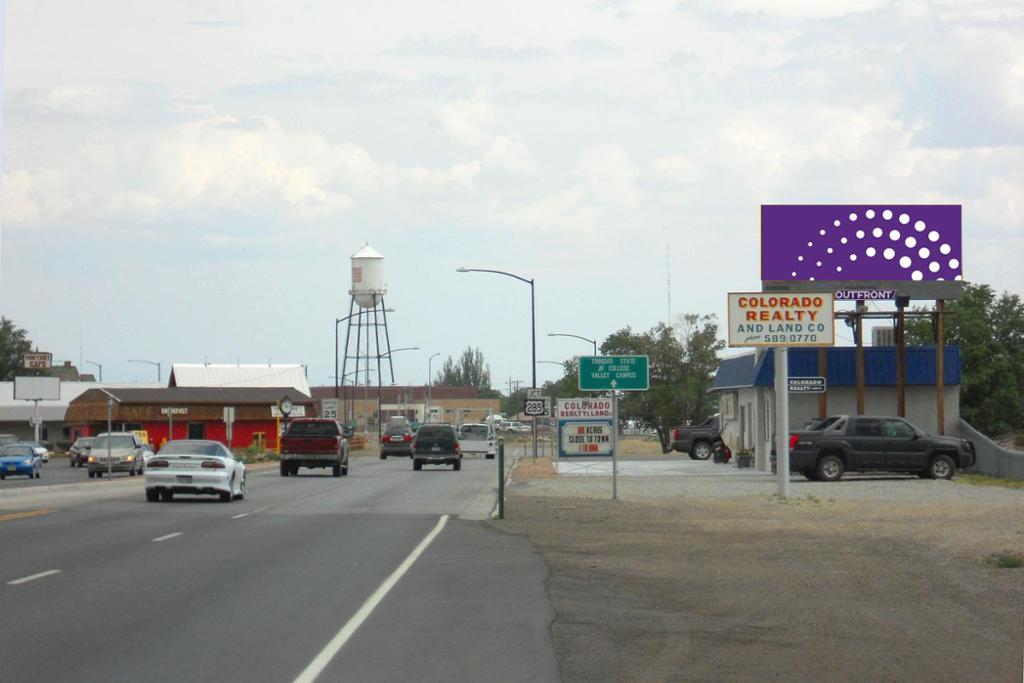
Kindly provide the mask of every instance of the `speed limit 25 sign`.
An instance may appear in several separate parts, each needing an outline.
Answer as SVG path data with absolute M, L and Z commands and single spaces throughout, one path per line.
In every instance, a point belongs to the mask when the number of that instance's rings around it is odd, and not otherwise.
M 540 398 L 529 398 L 525 400 L 524 411 L 525 415 L 533 417 L 546 417 L 550 415 L 550 399 L 546 397 Z

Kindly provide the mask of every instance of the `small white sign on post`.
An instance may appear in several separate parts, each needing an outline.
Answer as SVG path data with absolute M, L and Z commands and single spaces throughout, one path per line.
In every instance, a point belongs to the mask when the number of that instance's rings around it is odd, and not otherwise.
M 321 400 L 321 417 L 328 419 L 338 419 L 339 413 L 339 399 L 333 398 L 326 398 Z
M 542 397 L 542 389 L 538 388 L 527 388 L 527 399 L 536 399 Z

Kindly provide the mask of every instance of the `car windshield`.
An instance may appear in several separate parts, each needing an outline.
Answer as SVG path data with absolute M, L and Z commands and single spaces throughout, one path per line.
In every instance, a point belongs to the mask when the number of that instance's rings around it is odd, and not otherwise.
M 288 429 L 287 435 L 292 436 L 337 436 L 339 433 L 336 423 L 327 421 L 329 422 L 296 422 L 291 424 Z
M 88 446 L 92 444 L 94 440 L 93 438 L 79 438 L 75 443 L 76 446 L 83 447 Z
M 207 442 L 202 442 L 183 440 L 170 442 L 164 445 L 160 451 L 160 455 L 190 455 L 213 456 L 226 456 L 219 444 Z
M 465 425 L 461 428 L 460 433 L 463 438 L 478 439 L 485 439 L 489 436 L 489 431 L 487 427 L 483 425 Z
M 91 446 L 96 450 L 100 450 L 109 448 L 114 449 L 129 449 L 134 448 L 134 442 L 131 436 L 125 435 L 115 435 L 105 436 L 98 436 Z
M 388 428 L 385 433 L 389 436 L 400 436 L 405 435 L 411 433 L 411 429 L 409 427 L 399 426 L 393 426 Z
M 7 445 L 0 448 L 0 457 L 27 457 L 33 454 L 32 448 L 25 446 Z

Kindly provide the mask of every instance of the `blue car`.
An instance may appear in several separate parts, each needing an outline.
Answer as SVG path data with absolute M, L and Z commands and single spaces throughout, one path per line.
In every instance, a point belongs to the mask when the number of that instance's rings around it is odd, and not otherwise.
M 7 445 L 0 448 L 0 481 L 8 476 L 19 475 L 37 479 L 41 477 L 41 460 L 31 445 Z

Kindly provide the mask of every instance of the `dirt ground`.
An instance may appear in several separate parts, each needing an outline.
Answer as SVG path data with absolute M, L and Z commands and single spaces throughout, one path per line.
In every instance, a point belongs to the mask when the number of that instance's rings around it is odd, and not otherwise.
M 643 503 L 516 494 L 513 487 L 506 508 L 506 520 L 492 522 L 497 528 L 527 537 L 542 555 L 550 572 L 548 590 L 557 614 L 552 630 L 564 681 L 1021 681 L 1024 652 L 1024 569 L 998 569 L 983 562 L 994 551 L 1024 552 L 1024 506 L 870 504 L 809 498 L 783 502 L 766 496 L 731 499 L 689 498 Z M 513 477 L 553 476 L 550 463 L 534 462 Z

